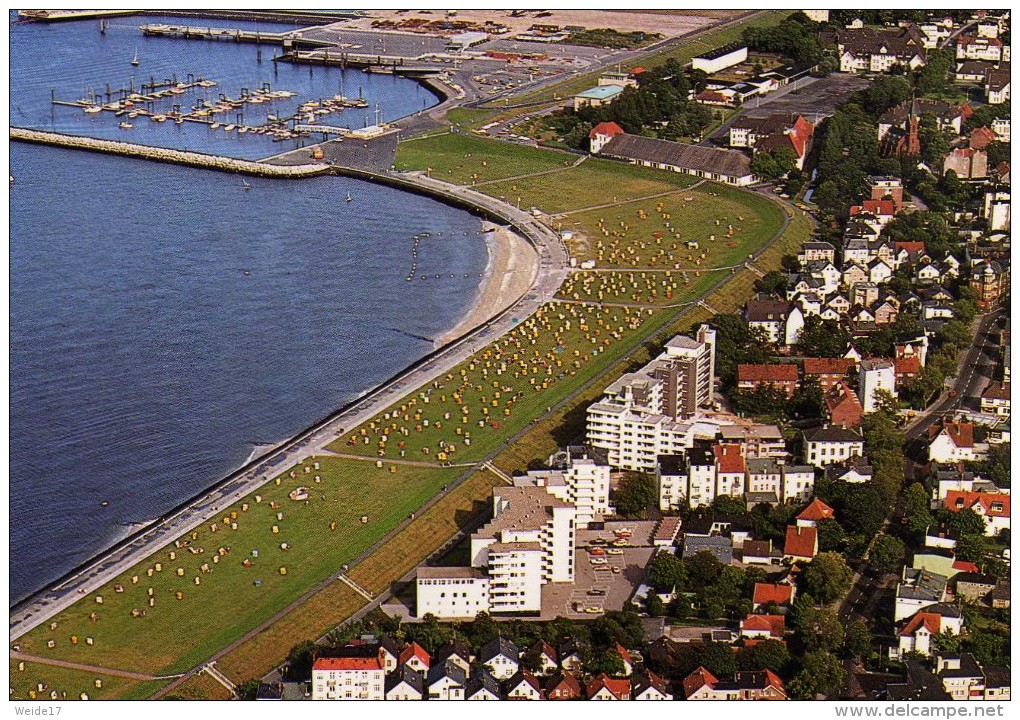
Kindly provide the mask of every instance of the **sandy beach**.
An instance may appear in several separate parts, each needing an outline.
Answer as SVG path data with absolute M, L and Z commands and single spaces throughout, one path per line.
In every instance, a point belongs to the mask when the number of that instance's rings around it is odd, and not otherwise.
M 476 299 L 470 311 L 450 330 L 435 339 L 435 347 L 440 347 L 487 321 L 512 304 L 528 290 L 537 272 L 538 256 L 527 241 L 508 227 L 486 224 L 485 240 L 488 252 L 488 261 Z

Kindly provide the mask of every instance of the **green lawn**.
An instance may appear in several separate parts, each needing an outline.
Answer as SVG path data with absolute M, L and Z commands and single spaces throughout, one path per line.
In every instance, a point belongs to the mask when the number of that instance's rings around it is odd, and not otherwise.
M 580 232 L 567 242 L 571 255 L 581 260 L 594 260 L 597 267 L 614 267 L 692 270 L 727 266 L 744 261 L 748 254 L 768 241 L 781 228 L 783 211 L 767 200 L 751 193 L 715 184 L 705 184 L 696 189 L 668 196 L 569 215 L 563 219 L 563 228 Z M 687 244 L 697 242 L 697 248 Z
M 132 700 L 145 699 L 170 681 L 143 682 L 115 676 L 59 667 L 39 663 L 10 659 L 10 700 L 51 700 L 51 692 L 56 691 L 58 700 L 79 700 L 82 693 L 86 693 L 89 700 Z M 97 680 L 101 683 L 101 687 L 96 687 Z M 42 683 L 43 689 L 38 688 Z
M 254 494 L 222 509 L 213 533 L 211 521 L 180 540 L 188 547 L 169 546 L 54 617 L 55 630 L 45 623 L 18 640 L 24 653 L 153 674 L 187 671 L 268 618 L 360 554 L 457 476 L 458 471 L 403 466 L 376 468 L 374 463 L 321 457 L 317 472 L 311 461 L 267 485 Z M 309 488 L 308 500 L 293 500 L 287 495 L 300 486 Z M 145 610 L 145 617 L 131 617 L 131 610 Z M 156 606 L 149 606 L 150 587 Z M 86 645 L 86 637 L 94 637 L 94 645 Z M 71 644 L 71 635 L 80 638 L 77 645 Z
M 398 147 L 395 164 L 398 171 L 418 170 L 425 171 L 429 168 L 432 177 L 457 184 L 467 185 L 569 166 L 577 159 L 573 156 L 555 151 L 537 149 L 485 139 L 462 133 L 452 133 L 401 142 Z
M 480 460 L 549 407 L 574 390 L 596 371 L 626 352 L 649 310 L 620 308 L 607 309 L 554 302 L 543 306 L 535 315 L 524 320 L 510 332 L 443 376 L 331 444 L 330 449 L 375 457 L 460 462 Z
M 446 115 L 446 119 L 452 124 L 467 127 L 475 127 L 484 124 L 490 118 L 497 114 L 492 110 L 488 110 L 460 107 L 450 108 Z
M 556 214 L 605 204 L 630 200 L 687 188 L 695 182 L 694 177 L 606 160 L 590 158 L 579 166 L 540 176 L 483 185 L 477 189 L 494 197 L 504 198 L 523 207 L 537 207 L 548 214 Z
M 712 272 L 693 271 L 689 272 L 674 271 L 658 272 L 627 271 L 623 272 L 595 271 L 583 271 L 572 273 L 561 287 L 558 297 L 578 301 L 620 303 L 640 303 L 654 305 L 674 305 L 690 301 L 700 296 L 710 285 L 729 272 L 724 270 Z

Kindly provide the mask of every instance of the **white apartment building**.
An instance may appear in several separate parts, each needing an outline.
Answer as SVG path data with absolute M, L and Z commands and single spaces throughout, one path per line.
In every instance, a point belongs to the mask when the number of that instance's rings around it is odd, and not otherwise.
M 492 613 L 537 611 L 541 609 L 541 591 L 545 584 L 557 582 L 574 582 L 574 558 L 577 509 L 572 503 L 561 499 L 542 486 L 498 487 L 493 492 L 493 519 L 472 535 L 470 541 L 471 567 L 438 568 L 422 567 L 417 574 L 417 614 L 421 618 L 427 611 L 438 617 L 465 617 L 466 610 L 472 618 L 479 610 Z
M 513 478 L 516 487 L 543 487 L 551 494 L 574 505 L 577 510 L 576 522 L 581 526 L 610 513 L 609 501 L 610 469 L 609 465 L 600 465 L 585 455 L 573 456 L 568 448 L 566 468 L 562 470 L 547 470 L 529 471 L 526 475 Z
M 312 700 L 383 700 L 385 696 L 385 666 L 381 655 L 368 657 L 360 654 L 354 657 L 338 657 L 320 658 L 314 661 L 312 669 Z
M 893 397 L 897 397 L 895 367 L 893 361 L 886 359 L 866 359 L 861 361 L 859 376 L 860 387 L 859 398 L 863 406 L 864 413 L 875 412 L 878 408 L 878 391 L 889 392 Z
M 710 404 L 714 381 L 715 331 L 706 325 L 701 325 L 695 339 L 684 336 L 676 336 L 666 344 L 664 352 L 638 372 L 625 375 L 605 389 L 603 399 L 589 407 L 587 421 L 587 440 L 593 446 L 607 451 L 610 465 L 627 469 L 653 471 L 657 455 L 675 453 L 690 446 L 699 429 L 696 422 L 681 422 L 697 417 L 700 408 Z
M 804 432 L 803 436 L 804 458 L 807 463 L 816 467 L 823 467 L 827 465 L 843 463 L 853 457 L 863 456 L 864 448 L 863 436 L 854 431 L 841 427 L 826 425 L 820 428 Z
M 660 509 L 665 512 L 687 506 L 693 508 L 703 505 L 710 505 L 718 496 L 725 495 L 739 498 L 746 492 L 774 493 L 777 499 L 786 502 L 791 500 L 806 501 L 813 495 L 815 472 L 813 467 L 782 464 L 774 458 L 750 458 L 739 461 L 731 456 L 739 447 L 719 444 L 712 450 L 694 447 L 679 454 L 659 456 L 656 469 Z M 738 474 L 737 465 L 743 468 Z

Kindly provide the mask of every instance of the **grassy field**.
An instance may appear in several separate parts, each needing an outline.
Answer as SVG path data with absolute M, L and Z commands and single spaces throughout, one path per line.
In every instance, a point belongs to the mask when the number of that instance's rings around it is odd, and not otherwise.
M 678 271 L 652 272 L 640 271 L 580 271 L 570 274 L 557 295 L 568 300 L 597 303 L 606 302 L 640 303 L 650 305 L 674 305 L 695 300 L 713 283 L 730 271 L 722 270 L 713 272 L 694 271 L 689 273 Z
M 683 174 L 671 173 L 605 160 L 591 158 L 576 167 L 540 176 L 483 185 L 477 189 L 494 197 L 505 198 L 524 207 L 537 207 L 548 214 L 557 214 L 614 202 L 622 202 L 687 188 L 695 182 L 695 178 Z
M 462 462 L 481 459 L 551 406 L 630 348 L 637 329 L 651 311 L 642 309 L 594 307 L 555 302 L 544 305 L 536 314 L 522 321 L 508 334 L 483 349 L 439 379 L 419 389 L 411 398 L 395 404 L 363 425 L 330 444 L 334 451 L 363 454 L 371 457 Z
M 170 681 L 142 682 L 126 678 L 59 667 L 33 662 L 22 662 L 10 659 L 10 700 L 50 700 L 52 692 L 56 691 L 58 700 L 78 700 L 83 692 L 92 700 L 134 700 L 147 698 Z M 96 687 L 97 680 L 101 683 L 101 687 Z M 44 689 L 38 688 L 41 683 Z
M 420 139 L 414 139 L 399 143 L 395 163 L 397 171 L 419 170 L 424 172 L 429 168 L 432 177 L 457 184 L 465 185 L 566 167 L 577 159 L 571 155 L 549 150 L 542 150 L 484 139 L 462 133 L 451 133 Z
M 175 698 L 187 700 L 229 700 L 233 695 L 220 683 L 206 673 L 203 672 L 190 677 L 170 692 L 165 698 Z
M 434 505 L 415 519 L 405 530 L 389 540 L 375 553 L 352 569 L 349 576 L 361 586 L 376 594 L 383 591 L 431 554 L 481 512 L 491 508 L 492 487 L 504 484 L 496 475 L 484 469 L 473 474 L 446 495 Z
M 687 270 L 729 266 L 744 261 L 750 252 L 767 242 L 782 226 L 782 211 L 763 198 L 715 184 L 706 184 L 688 192 L 568 215 L 563 221 L 563 227 L 578 232 L 566 243 L 571 255 L 581 260 L 594 260 L 597 267 L 649 268 Z
M 352 615 L 366 603 L 365 599 L 343 582 L 338 580 L 331 583 L 265 629 L 218 660 L 216 667 L 237 684 L 252 678 L 261 678 L 282 660 L 293 646 L 306 639 L 315 640 Z
M 376 468 L 374 463 L 322 457 L 316 471 L 312 461 L 260 489 L 257 493 L 222 509 L 222 516 L 179 540 L 181 547 L 169 546 L 54 617 L 55 628 L 45 623 L 18 640 L 24 653 L 153 674 L 186 671 L 258 625 L 360 554 L 457 476 L 459 471 L 401 466 Z M 308 499 L 291 500 L 289 495 L 300 487 L 308 487 Z M 70 642 L 71 635 L 80 637 L 77 646 Z M 83 641 L 93 637 L 93 646 Z

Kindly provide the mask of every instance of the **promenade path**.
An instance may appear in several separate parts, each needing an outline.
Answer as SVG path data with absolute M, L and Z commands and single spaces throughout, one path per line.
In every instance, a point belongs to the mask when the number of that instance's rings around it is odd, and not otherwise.
M 266 454 L 253 465 L 228 477 L 209 492 L 169 515 L 161 518 L 127 542 L 102 555 L 67 578 L 12 608 L 10 612 L 10 638 L 12 642 L 98 587 L 123 573 L 163 546 L 196 528 L 216 515 L 220 507 L 256 490 L 286 469 L 312 455 L 326 452 L 326 446 L 347 430 L 362 424 L 418 388 L 447 373 L 479 349 L 501 337 L 554 298 L 567 273 L 567 251 L 557 234 L 527 213 L 466 187 L 457 186 L 416 173 L 372 173 L 347 168 L 351 174 L 476 208 L 512 226 L 529 240 L 539 256 L 539 266 L 533 284 L 525 294 L 498 315 L 427 357 L 422 361 L 315 426 Z
M 144 682 L 166 680 L 182 677 L 182 675 L 174 675 L 156 676 L 99 666 L 78 663 L 51 658 L 42 657 L 18 652 L 11 652 L 10 657 L 15 660 L 29 662 L 85 672 L 112 676 Z

